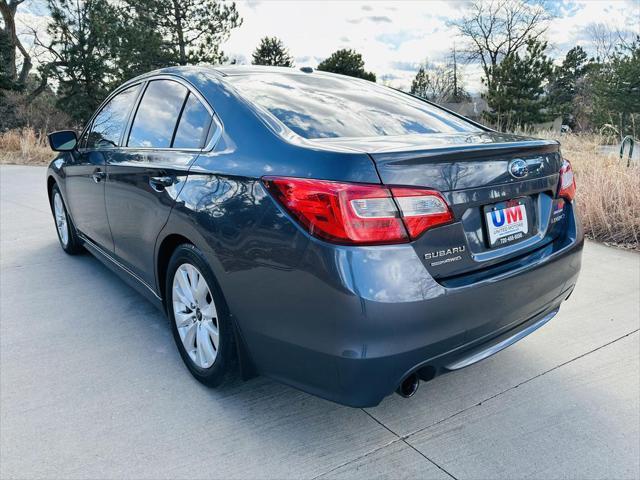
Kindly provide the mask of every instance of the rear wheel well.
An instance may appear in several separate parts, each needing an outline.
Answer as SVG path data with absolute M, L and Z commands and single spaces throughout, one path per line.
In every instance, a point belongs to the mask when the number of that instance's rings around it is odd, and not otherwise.
M 176 248 L 183 244 L 193 244 L 185 237 L 178 234 L 171 234 L 164 239 L 161 244 L 158 251 L 157 264 L 158 279 L 159 287 L 165 308 L 167 308 L 166 301 L 165 289 L 167 268 L 171 257 Z
M 157 263 L 157 268 L 159 287 L 161 289 L 164 307 L 166 312 L 170 307 L 167 303 L 167 296 L 165 291 L 166 283 L 166 279 L 169 262 L 174 252 L 181 245 L 186 244 L 195 245 L 187 238 L 178 234 L 171 234 L 163 240 L 158 250 Z M 248 350 L 233 318 L 230 314 L 234 327 L 235 345 L 242 377 L 245 381 L 257 375 L 257 370 L 251 359 Z

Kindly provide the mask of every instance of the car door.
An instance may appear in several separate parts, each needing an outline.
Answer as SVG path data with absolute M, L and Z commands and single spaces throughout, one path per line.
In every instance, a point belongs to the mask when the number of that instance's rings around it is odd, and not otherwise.
M 140 85 L 134 85 L 114 95 L 99 111 L 81 138 L 79 149 L 72 153 L 72 158 L 65 166 L 66 200 L 76 227 L 85 237 L 109 251 L 113 251 L 113 242 L 105 205 L 105 182 L 108 159 L 118 148 L 127 123 L 128 117 L 136 98 Z
M 155 281 L 154 249 L 157 236 L 167 221 L 175 200 L 186 179 L 189 167 L 199 154 L 207 140 L 213 116 L 212 110 L 198 94 L 179 81 L 167 79 L 155 79 L 148 82 L 132 119 L 125 147 L 107 159 L 109 173 L 105 193 L 107 212 L 114 242 L 114 252 L 124 265 L 149 286 L 153 286 Z

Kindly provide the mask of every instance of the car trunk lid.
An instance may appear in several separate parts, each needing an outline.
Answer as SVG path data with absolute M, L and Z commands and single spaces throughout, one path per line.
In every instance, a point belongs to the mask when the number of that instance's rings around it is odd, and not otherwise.
M 564 205 L 561 200 L 555 198 L 562 161 L 558 142 L 490 132 L 472 134 L 422 135 L 368 139 L 329 139 L 321 141 L 324 145 L 368 152 L 374 162 L 382 182 L 387 185 L 422 187 L 440 191 L 449 203 L 455 218 L 453 223 L 430 230 L 414 241 L 413 246 L 434 278 L 449 278 L 488 268 L 541 247 L 553 241 L 560 231 Z

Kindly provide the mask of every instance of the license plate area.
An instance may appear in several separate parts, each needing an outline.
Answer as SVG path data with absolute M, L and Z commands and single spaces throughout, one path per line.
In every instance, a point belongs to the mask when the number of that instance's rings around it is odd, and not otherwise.
M 519 242 L 533 235 L 533 215 L 530 197 L 522 197 L 507 201 L 485 206 L 483 208 L 483 212 L 486 237 L 489 248 L 497 248 Z

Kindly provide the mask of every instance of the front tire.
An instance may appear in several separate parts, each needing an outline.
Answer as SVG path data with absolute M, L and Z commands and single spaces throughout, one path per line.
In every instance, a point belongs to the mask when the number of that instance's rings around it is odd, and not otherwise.
M 219 386 L 232 375 L 236 362 L 236 355 L 232 327 L 227 308 L 213 274 L 200 250 L 189 244 L 183 244 L 176 249 L 169 262 L 166 278 L 165 293 L 167 301 L 167 310 L 175 342 L 185 364 L 193 376 L 200 382 L 211 387 Z
M 72 221 L 68 214 L 65 204 L 58 186 L 54 184 L 51 191 L 51 207 L 58 237 L 61 247 L 67 254 L 74 255 L 82 252 L 82 245 Z

